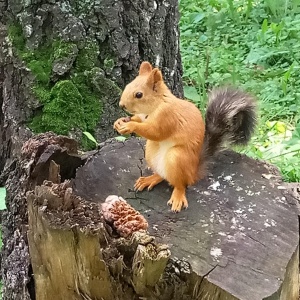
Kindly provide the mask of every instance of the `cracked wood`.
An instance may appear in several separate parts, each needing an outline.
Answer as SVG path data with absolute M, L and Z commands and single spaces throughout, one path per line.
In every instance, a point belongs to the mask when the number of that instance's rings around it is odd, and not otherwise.
M 164 181 L 150 192 L 146 191 L 137 193 L 133 191 L 134 182 L 141 174 L 149 174 L 144 161 L 143 143 L 138 139 L 131 139 L 123 143 L 112 142 L 104 147 L 89 160 L 86 165 L 79 169 L 73 185 L 78 194 L 92 201 L 98 201 L 110 194 L 116 194 L 123 197 L 147 218 L 150 232 L 163 242 L 169 245 L 173 256 L 187 260 L 196 274 L 203 278 L 198 286 L 201 299 L 215 299 L 205 295 L 214 295 L 222 290 L 231 299 L 253 300 L 271 297 L 275 299 L 298 299 L 298 245 L 299 241 L 297 208 L 295 199 L 284 187 L 277 170 L 269 165 L 229 151 L 221 153 L 210 167 L 211 173 L 196 185 L 188 188 L 187 196 L 189 200 L 189 208 L 178 214 L 172 214 L 166 204 L 172 190 Z M 264 174 L 273 174 L 272 178 L 268 180 Z

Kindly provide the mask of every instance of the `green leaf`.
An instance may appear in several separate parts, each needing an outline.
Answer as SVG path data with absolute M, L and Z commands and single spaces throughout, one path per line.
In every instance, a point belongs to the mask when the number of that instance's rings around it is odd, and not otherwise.
M 4 187 L 0 187 L 0 210 L 2 210 L 6 209 L 5 199 L 6 197 L 6 189 Z
M 287 127 L 287 126 L 284 122 L 278 121 L 277 120 L 275 127 L 275 129 L 278 131 L 276 132 L 283 133 L 286 131 Z
M 205 13 L 201 12 L 197 13 L 191 14 L 191 19 L 192 23 L 197 23 L 204 19 L 205 15 Z
M 265 20 L 263 21 L 261 31 L 262 29 L 262 34 L 265 34 L 268 29 L 268 20 L 267 19 L 263 19 Z
M 204 34 L 202 34 L 199 38 L 199 42 L 202 43 L 208 40 L 208 37 Z
M 193 101 L 194 102 L 199 102 L 200 100 L 200 95 L 198 93 L 196 88 L 192 86 L 184 86 L 184 94 L 186 98 Z
M 296 144 L 295 144 L 291 146 L 288 150 L 290 152 L 299 152 L 300 150 L 300 143 Z
M 117 139 L 115 140 L 122 142 L 123 142 L 128 138 L 124 136 L 118 136 L 114 138 Z
M 84 135 L 90 140 L 96 144 L 97 147 L 98 145 L 98 141 L 97 143 L 96 139 L 92 136 L 93 135 L 88 132 L 83 132 Z
M 298 112 L 299 108 L 296 104 L 293 104 L 289 106 L 289 110 L 292 112 Z
M 293 138 L 296 139 L 300 139 L 300 121 L 296 126 L 295 131 L 293 133 Z

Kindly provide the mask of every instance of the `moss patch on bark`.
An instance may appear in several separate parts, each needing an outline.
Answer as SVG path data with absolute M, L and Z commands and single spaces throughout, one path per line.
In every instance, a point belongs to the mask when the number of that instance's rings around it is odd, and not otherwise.
M 104 72 L 99 67 L 99 47 L 96 41 L 88 40 L 77 44 L 61 40 L 55 40 L 47 42 L 33 51 L 26 46 L 26 40 L 20 25 L 13 24 L 9 28 L 9 36 L 14 50 L 17 55 L 31 71 L 35 78 L 32 88 L 33 95 L 36 97 L 41 105 L 40 113 L 34 116 L 29 120 L 28 125 L 35 133 L 39 133 L 48 131 L 52 131 L 58 134 L 68 134 L 69 132 L 88 131 L 93 134 L 95 128 L 101 117 L 103 105 L 105 101 L 104 97 L 108 98 L 110 96 L 109 91 L 113 91 L 114 95 L 122 93 L 118 86 L 104 76 Z M 83 143 L 86 144 L 87 140 Z

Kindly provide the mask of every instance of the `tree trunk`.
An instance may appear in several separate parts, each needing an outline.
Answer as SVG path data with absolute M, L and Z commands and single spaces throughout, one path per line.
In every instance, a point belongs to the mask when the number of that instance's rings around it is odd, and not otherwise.
M 174 0 L 153 2 L 141 1 L 40 1 L 0 0 L 0 104 L 2 108 L 0 115 L 0 187 L 6 182 L 7 196 L 7 211 L 2 215 L 3 247 L 1 262 L 2 277 L 4 285 L 4 299 L 30 299 L 31 275 L 26 234 L 28 221 L 27 217 L 25 192 L 33 186 L 22 171 L 20 161 L 22 144 L 35 133 L 50 131 L 75 137 L 86 150 L 91 147 L 90 142 L 82 135 L 82 131 L 89 131 L 100 142 L 114 135 L 112 124 L 120 114 L 118 103 L 121 90 L 136 74 L 141 61 L 146 60 L 162 68 L 167 83 L 175 94 L 182 96 L 181 74 L 182 70 L 179 49 L 178 10 L 178 2 Z
M 50 1 L 46 3 L 42 1 L 26 2 L 18 0 L 1 2 L 1 17 L 5 22 L 1 27 L 0 43 L 2 47 L 0 81 L 4 90 L 1 96 L 4 115 L 1 116 L 1 131 L 5 131 L 0 148 L 1 159 L 0 166 L 2 166 L 11 153 L 19 153 L 20 145 L 29 134 L 25 125 L 35 132 L 53 131 L 58 134 L 72 133 L 76 137 L 81 138 L 82 131 L 91 131 L 100 142 L 114 135 L 112 124 L 119 114 L 118 103 L 121 90 L 136 74 L 141 61 L 148 60 L 162 69 L 167 83 L 175 94 L 182 96 L 181 75 L 182 71 L 179 47 L 178 12 L 178 3 L 174 0 L 160 2 L 130 1 Z M 9 44 L 4 38 L 9 35 Z

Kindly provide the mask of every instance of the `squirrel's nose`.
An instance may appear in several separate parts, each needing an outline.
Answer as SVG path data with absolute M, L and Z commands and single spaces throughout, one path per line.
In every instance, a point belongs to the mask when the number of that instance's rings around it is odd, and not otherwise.
M 119 107 L 122 109 L 126 109 L 126 106 L 123 104 L 119 104 Z

